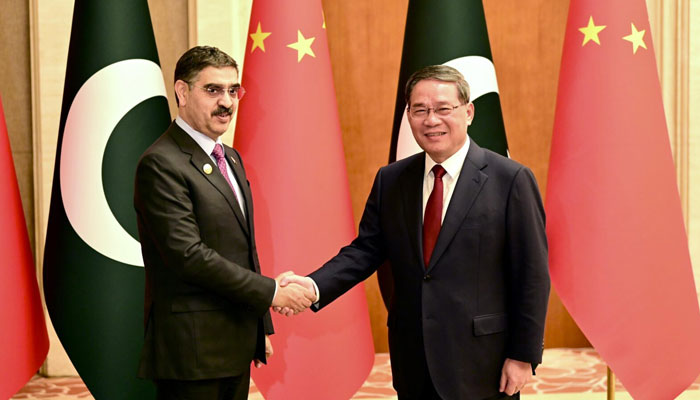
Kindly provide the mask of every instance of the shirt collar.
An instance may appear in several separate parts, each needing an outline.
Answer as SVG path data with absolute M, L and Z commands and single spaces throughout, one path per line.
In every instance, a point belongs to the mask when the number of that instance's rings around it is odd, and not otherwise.
M 215 141 L 206 135 L 198 131 L 193 128 L 178 115 L 175 120 L 175 123 L 189 135 L 202 149 L 207 155 L 211 155 L 213 151 L 216 144 L 222 143 L 220 137 Z
M 467 136 L 465 143 L 461 148 L 446 160 L 440 164 L 446 171 L 450 178 L 455 178 L 460 173 L 467 155 L 470 144 L 470 138 Z M 428 176 L 432 169 L 437 163 L 426 153 L 425 161 L 424 178 Z

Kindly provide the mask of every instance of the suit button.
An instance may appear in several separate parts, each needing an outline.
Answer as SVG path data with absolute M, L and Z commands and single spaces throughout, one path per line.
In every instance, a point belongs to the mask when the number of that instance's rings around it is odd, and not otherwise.
M 424 274 L 424 281 L 426 281 L 426 282 L 431 280 L 431 278 L 432 278 L 430 274 L 426 274 L 425 276 Z

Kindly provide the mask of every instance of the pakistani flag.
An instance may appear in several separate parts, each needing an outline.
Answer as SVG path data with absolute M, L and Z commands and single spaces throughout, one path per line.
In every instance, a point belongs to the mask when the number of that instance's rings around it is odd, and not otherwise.
M 138 157 L 167 127 L 170 120 L 164 84 L 146 0 L 76 0 L 75 4 L 63 97 L 44 261 L 44 287 L 47 306 L 54 327 L 73 364 L 96 399 L 132 399 L 155 398 L 152 383 L 135 378 L 143 339 L 144 271 L 133 204 L 134 176 Z
M 470 86 L 470 95 L 475 107 L 474 121 L 468 130 L 469 136 L 481 146 L 506 156 L 508 149 L 501 109 L 495 70 L 492 59 L 482 1 L 478 0 L 410 0 L 408 10 L 394 120 L 390 161 L 398 160 L 422 151 L 413 138 L 406 116 L 406 104 L 404 98 L 404 89 L 409 76 L 418 69 L 430 65 L 444 64 L 455 68 L 463 74 Z
M 425 66 L 443 64 L 458 69 L 466 79 L 470 87 L 470 99 L 475 107 L 475 118 L 468 130 L 470 138 L 480 145 L 505 156 L 509 155 L 501 109 L 495 70 L 492 59 L 482 0 L 410 0 L 408 9 L 395 111 L 390 154 L 390 162 L 402 159 L 422 151 L 413 137 L 406 115 L 405 86 L 412 73 Z M 378 269 L 378 279 L 383 299 L 388 308 L 393 292 L 393 284 L 390 266 L 386 263 Z

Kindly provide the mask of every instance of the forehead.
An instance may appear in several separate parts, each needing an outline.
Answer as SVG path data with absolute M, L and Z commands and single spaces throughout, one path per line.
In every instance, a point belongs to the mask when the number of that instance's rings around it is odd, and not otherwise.
M 224 67 L 220 68 L 209 66 L 201 70 L 194 81 L 201 85 L 216 85 L 228 87 L 234 84 L 238 83 L 238 73 L 234 67 Z
M 459 92 L 456 83 L 430 79 L 426 79 L 418 82 L 414 87 L 411 93 L 410 100 L 410 105 L 419 104 L 454 103 L 459 101 Z

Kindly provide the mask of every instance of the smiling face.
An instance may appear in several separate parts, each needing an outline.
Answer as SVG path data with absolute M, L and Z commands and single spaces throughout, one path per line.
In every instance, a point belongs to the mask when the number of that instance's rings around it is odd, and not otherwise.
M 193 128 L 215 140 L 227 130 L 238 105 L 238 97 L 230 96 L 226 90 L 221 91 L 221 95 L 213 97 L 207 92 L 206 88 L 215 87 L 227 89 L 238 83 L 238 73 L 234 67 L 226 67 L 218 68 L 209 66 L 202 69 L 193 81 L 189 84 L 180 79 L 175 82 L 175 89 L 179 104 L 179 116 Z
M 409 109 L 423 108 L 430 109 L 427 116 L 423 118 L 417 118 L 408 113 L 408 120 L 414 137 L 419 146 L 437 163 L 441 163 L 454 154 L 465 144 L 467 136 L 467 127 L 471 124 L 474 114 L 474 108 L 472 102 L 465 105 L 460 101 L 457 85 L 453 82 L 448 82 L 431 79 L 424 79 L 415 84 L 410 94 Z M 458 106 L 448 116 L 439 116 L 433 110 L 443 107 L 451 107 Z

